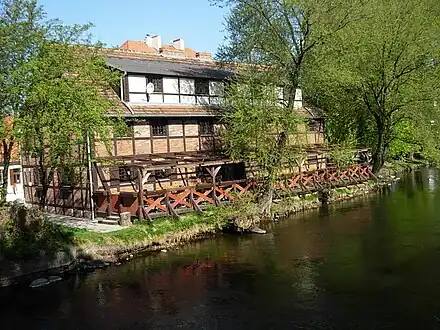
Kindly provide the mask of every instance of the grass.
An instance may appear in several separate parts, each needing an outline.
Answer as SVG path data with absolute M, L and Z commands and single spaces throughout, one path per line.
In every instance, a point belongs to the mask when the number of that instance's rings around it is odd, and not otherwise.
M 0 228 L 0 261 L 5 260 L 29 260 L 39 258 L 46 256 L 51 257 L 60 251 L 69 251 L 71 246 L 73 245 L 74 236 L 72 232 L 63 227 L 53 224 L 49 222 L 45 222 L 41 228 L 37 231 L 23 231 L 15 230 L 13 223 L 11 221 L 4 222 Z
M 232 214 L 237 211 L 239 207 L 226 206 L 208 209 L 201 214 L 195 213 L 185 214 L 178 219 L 168 218 L 155 219 L 151 222 L 145 222 L 135 221 L 134 225 L 128 228 L 113 232 L 105 233 L 94 232 L 83 229 L 70 228 L 54 224 L 46 220 L 37 230 L 19 230 L 12 221 L 7 220 L 0 223 L 0 261 L 5 260 L 15 261 L 37 259 L 43 256 L 55 255 L 59 251 L 70 251 L 74 249 L 82 256 L 88 258 L 114 260 L 118 255 L 139 250 L 151 250 L 161 249 L 215 232 L 227 224 Z
M 135 221 L 134 225 L 128 228 L 113 232 L 105 233 L 101 233 L 93 232 L 82 229 L 63 228 L 64 231 L 72 234 L 74 244 L 82 254 L 93 258 L 110 259 L 115 256 L 121 254 L 141 250 L 155 250 L 164 248 L 199 237 L 206 234 L 213 233 L 221 228 L 228 223 L 228 216 L 232 211 L 226 207 L 207 209 L 203 214 L 193 213 L 182 216 L 178 219 L 168 218 L 164 218 L 156 219 L 151 222 L 145 222 Z
M 400 173 L 409 171 L 429 165 L 426 161 L 422 160 L 411 160 L 405 159 L 403 160 L 393 160 L 386 162 L 379 172 L 379 175 L 386 176 L 396 175 Z

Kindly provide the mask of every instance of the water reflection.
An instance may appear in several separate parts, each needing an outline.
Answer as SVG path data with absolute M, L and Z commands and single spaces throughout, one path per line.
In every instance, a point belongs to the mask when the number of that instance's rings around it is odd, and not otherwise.
M 0 312 L 3 316 L 1 329 L 156 329 L 184 328 L 189 329 L 440 329 L 436 316 L 440 317 L 440 227 L 440 195 L 438 189 L 438 172 L 431 169 L 408 174 L 396 186 L 365 198 L 295 215 L 276 224 L 266 224 L 269 234 L 258 236 L 223 236 L 195 243 L 177 251 L 147 255 L 121 267 L 115 267 L 86 276 L 78 276 L 41 290 L 0 291 Z

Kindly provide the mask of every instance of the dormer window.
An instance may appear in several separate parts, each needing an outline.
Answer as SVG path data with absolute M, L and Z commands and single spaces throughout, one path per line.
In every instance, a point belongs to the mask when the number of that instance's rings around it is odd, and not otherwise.
M 195 82 L 195 91 L 196 95 L 209 95 L 209 80 L 203 79 L 196 79 Z
M 163 81 L 162 77 L 158 76 L 147 76 L 147 83 L 152 83 L 154 86 L 154 93 L 163 93 Z

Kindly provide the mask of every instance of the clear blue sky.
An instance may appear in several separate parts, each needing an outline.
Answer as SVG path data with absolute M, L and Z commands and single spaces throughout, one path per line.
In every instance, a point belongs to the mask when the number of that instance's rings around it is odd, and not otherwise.
M 108 46 L 119 46 L 126 40 L 143 40 L 146 33 L 162 35 L 162 43 L 166 44 L 173 39 L 184 38 L 186 47 L 190 47 L 198 51 L 207 51 L 215 53 L 218 47 L 223 41 L 223 19 L 227 11 L 210 5 L 208 0 L 39 0 L 49 18 L 57 18 L 70 25 L 76 23 L 81 24 L 92 22 L 96 27 L 91 31 L 96 39 L 102 41 Z

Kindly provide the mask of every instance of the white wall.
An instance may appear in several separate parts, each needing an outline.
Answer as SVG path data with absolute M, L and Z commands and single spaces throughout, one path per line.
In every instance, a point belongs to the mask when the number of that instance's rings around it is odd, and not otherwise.
M 130 75 L 128 77 L 128 84 L 129 92 L 133 92 L 144 93 L 146 92 L 146 77 L 144 76 Z
M 165 93 L 178 94 L 179 92 L 178 79 L 176 78 L 172 78 L 164 77 L 163 80 L 163 92 Z
M 20 175 L 20 182 L 16 184 L 14 187 L 11 181 L 11 175 L 12 174 L 8 173 L 8 180 L 6 201 L 11 202 L 18 199 L 24 199 L 23 177 L 23 174 L 21 165 L 10 165 L 9 168 L 9 172 L 15 170 L 19 171 Z M 3 172 L 4 167 L 2 165 L 0 168 Z
M 209 94 L 212 96 L 221 96 L 223 95 L 224 87 L 224 83 L 220 81 L 210 81 L 209 84 Z
M 139 104 L 179 104 L 192 105 L 196 104 L 209 105 L 210 101 L 209 97 L 205 96 L 194 96 L 195 92 L 195 79 L 187 78 L 180 78 L 180 83 L 178 78 L 168 77 L 163 77 L 163 96 L 162 93 L 152 93 L 147 99 L 146 90 L 146 76 L 130 74 L 128 75 L 129 95 L 129 102 Z M 215 105 L 221 104 L 222 98 L 224 91 L 224 83 L 221 81 L 209 81 L 209 94 L 211 98 L 211 103 Z M 168 94 L 179 94 L 179 86 L 180 88 L 180 101 L 178 95 L 165 95 Z
M 184 78 L 180 79 L 180 90 L 181 94 L 195 94 L 195 80 L 193 79 L 189 79 Z

